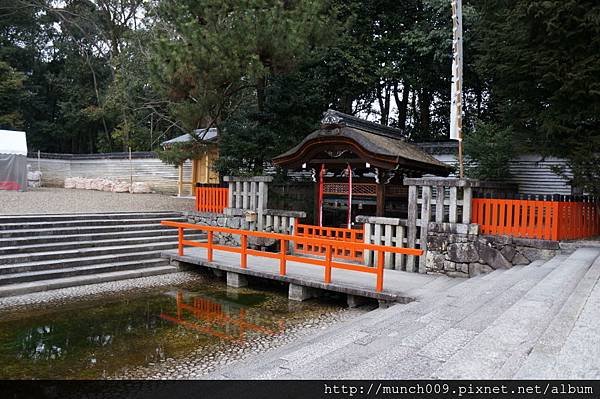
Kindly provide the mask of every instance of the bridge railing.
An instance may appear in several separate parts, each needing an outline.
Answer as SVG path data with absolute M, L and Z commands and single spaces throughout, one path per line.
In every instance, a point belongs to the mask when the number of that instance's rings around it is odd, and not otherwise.
M 297 223 L 294 235 L 298 237 L 302 237 L 321 238 L 347 242 L 364 242 L 364 233 L 362 228 L 358 229 L 338 228 L 301 224 Z M 363 251 L 351 248 L 343 247 L 333 248 L 332 257 L 337 258 L 363 262 Z M 294 243 L 294 252 L 323 256 L 326 254 L 326 246 L 308 244 L 295 240 Z
M 252 231 L 169 221 L 162 221 L 160 224 L 178 229 L 178 256 L 184 256 L 184 246 L 207 248 L 207 261 L 211 263 L 214 259 L 214 251 L 222 251 L 240 254 L 240 267 L 244 269 L 248 268 L 248 256 L 264 257 L 279 260 L 279 275 L 285 276 L 287 272 L 287 262 L 291 261 L 324 267 L 324 280 L 328 285 L 332 280 L 332 269 L 339 269 L 376 274 L 376 292 L 383 292 L 384 262 L 384 254 L 388 252 L 419 256 L 424 252 L 419 249 L 390 247 L 359 242 L 349 242 L 331 239 L 315 238 L 257 231 Z M 333 253 L 340 248 L 344 248 L 350 251 L 360 251 L 371 250 L 377 253 L 377 265 L 373 267 L 357 264 L 344 263 L 333 260 Z M 319 259 L 288 254 L 288 244 L 295 241 L 308 245 L 325 247 L 325 259 Z M 248 248 L 248 237 L 255 237 L 279 241 L 279 252 L 266 252 Z M 213 244 L 214 233 L 223 233 L 235 235 L 239 235 L 241 245 L 238 247 Z M 185 239 L 184 229 L 205 231 L 207 235 L 207 242 L 200 242 Z

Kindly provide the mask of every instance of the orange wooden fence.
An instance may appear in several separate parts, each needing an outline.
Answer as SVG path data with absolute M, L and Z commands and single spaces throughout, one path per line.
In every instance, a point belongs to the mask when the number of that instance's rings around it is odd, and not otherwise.
M 599 204 L 591 202 L 569 202 L 522 200 L 490 199 L 472 199 L 472 223 L 479 223 L 482 234 L 501 235 L 508 235 L 518 237 L 551 240 L 561 240 L 576 239 L 600 235 L 600 219 Z
M 349 242 L 331 239 L 303 237 L 284 234 L 253 231 L 169 221 L 161 221 L 162 225 L 178 228 L 178 256 L 184 256 L 184 246 L 202 247 L 207 249 L 207 261 L 212 262 L 214 251 L 220 251 L 240 253 L 240 267 L 244 269 L 248 268 L 248 256 L 263 257 L 279 260 L 279 275 L 286 276 L 287 261 L 291 261 L 324 267 L 324 281 L 329 284 L 332 280 L 332 268 L 376 274 L 376 292 L 383 292 L 384 260 L 384 253 L 389 252 L 417 256 L 421 256 L 424 252 L 419 249 L 393 247 L 357 242 Z M 378 253 L 378 259 L 376 267 L 345 263 L 333 261 L 333 254 L 338 247 L 356 251 L 372 250 Z M 325 258 L 321 259 L 294 255 L 286 253 L 289 241 L 325 247 Z M 257 237 L 278 240 L 280 249 L 278 253 L 248 249 L 248 237 Z M 214 233 L 224 233 L 240 236 L 240 247 L 213 244 Z M 192 241 L 184 239 L 184 229 L 207 231 L 207 242 Z
M 296 224 L 294 234 L 296 236 L 302 237 L 321 238 L 330 239 L 347 242 L 359 243 L 363 242 L 364 233 L 362 228 L 358 229 L 337 228 L 317 226 L 312 225 Z M 344 247 L 338 247 L 333 249 L 332 257 L 337 258 L 363 262 L 363 251 Z M 294 241 L 294 252 L 316 255 L 325 256 L 327 248 L 324 246 L 308 244 L 298 241 Z
M 196 187 L 196 211 L 205 212 L 222 213 L 227 206 L 228 198 L 228 188 L 216 187 Z

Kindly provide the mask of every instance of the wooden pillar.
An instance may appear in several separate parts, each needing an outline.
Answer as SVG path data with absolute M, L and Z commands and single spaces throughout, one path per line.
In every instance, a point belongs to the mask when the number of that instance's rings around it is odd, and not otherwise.
M 383 182 L 381 182 L 377 184 L 376 193 L 376 215 L 377 217 L 381 217 L 385 216 L 385 186 Z
M 199 166 L 199 160 L 197 159 L 193 159 L 191 160 L 192 164 L 192 168 L 191 185 L 191 190 L 192 194 L 194 192 L 194 188 L 199 179 L 198 178 L 198 172 L 197 170 Z
M 183 164 L 182 162 L 179 166 L 178 175 L 178 196 L 179 198 L 182 194 L 183 178 Z

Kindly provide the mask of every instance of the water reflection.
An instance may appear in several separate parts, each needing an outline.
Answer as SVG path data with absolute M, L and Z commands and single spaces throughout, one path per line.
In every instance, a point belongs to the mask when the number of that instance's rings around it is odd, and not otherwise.
M 155 363 L 171 357 L 183 356 L 200 349 L 209 353 L 225 342 L 233 344 L 260 335 L 274 335 L 284 331 L 288 322 L 296 322 L 314 312 L 319 312 L 319 305 L 289 310 L 287 298 L 283 295 L 246 289 L 233 291 L 222 286 L 203 285 L 195 290 L 166 290 L 101 301 L 68 304 L 39 310 L 34 314 L 26 311 L 11 314 L 11 320 L 0 321 L 0 378 L 97 378 L 116 375 L 123 369 Z
M 181 326 L 187 329 L 193 330 L 226 340 L 232 340 L 239 341 L 244 339 L 247 332 L 257 332 L 265 334 L 272 335 L 282 332 L 285 326 L 285 320 L 279 320 L 275 329 L 262 326 L 249 321 L 246 309 L 241 307 L 233 302 L 211 300 L 205 297 L 197 296 L 191 298 L 191 303 L 186 303 L 184 299 L 184 295 L 183 291 L 178 291 L 176 295 L 176 317 L 163 313 L 159 314 L 161 318 Z M 236 299 L 239 298 L 236 294 Z

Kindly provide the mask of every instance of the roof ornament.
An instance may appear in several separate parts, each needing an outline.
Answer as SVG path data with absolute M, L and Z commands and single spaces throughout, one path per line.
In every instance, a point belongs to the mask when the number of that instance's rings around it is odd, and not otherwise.
M 343 120 L 343 118 L 335 111 L 330 109 L 325 112 L 324 113 L 321 122 L 322 125 L 339 125 Z

